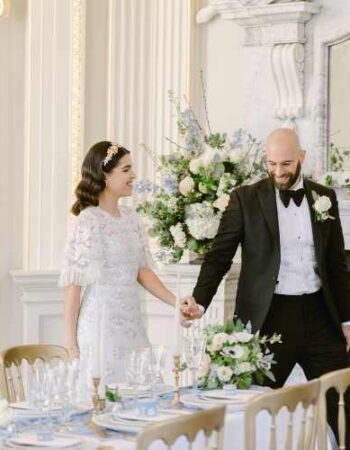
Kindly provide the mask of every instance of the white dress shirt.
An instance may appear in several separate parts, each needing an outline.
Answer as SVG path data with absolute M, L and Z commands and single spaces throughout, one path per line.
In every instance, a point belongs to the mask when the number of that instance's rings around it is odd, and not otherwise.
M 275 293 L 287 295 L 298 295 L 314 293 L 320 289 L 322 285 L 321 280 L 316 272 L 317 266 L 310 213 L 306 197 L 305 195 L 299 208 L 291 198 L 288 208 L 285 207 L 280 198 L 278 189 L 276 189 L 276 198 L 278 217 L 280 240 L 281 260 L 278 278 L 278 283 L 276 284 Z M 290 190 L 295 190 L 303 188 L 303 179 L 301 178 Z

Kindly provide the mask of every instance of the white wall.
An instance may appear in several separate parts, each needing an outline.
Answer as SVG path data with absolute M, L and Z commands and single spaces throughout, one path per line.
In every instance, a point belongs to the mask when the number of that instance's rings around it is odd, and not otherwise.
M 0 310 L 0 348 L 20 339 L 21 319 L 17 289 L 13 286 L 9 272 L 13 268 L 22 268 L 23 246 L 23 187 L 24 165 L 24 98 L 25 36 L 26 2 L 22 0 L 12 0 L 11 5 L 11 16 L 7 18 L 0 18 L 0 153 L 1 157 L 0 172 Z
M 246 86 L 245 85 L 245 67 L 244 50 L 241 45 L 241 29 L 238 25 L 231 21 L 222 21 L 218 15 L 213 21 L 206 25 L 200 26 L 202 64 L 201 65 L 207 89 L 208 111 L 209 121 L 213 131 L 217 131 L 230 133 L 239 128 L 244 127 Z M 200 119 L 203 121 L 203 111 Z

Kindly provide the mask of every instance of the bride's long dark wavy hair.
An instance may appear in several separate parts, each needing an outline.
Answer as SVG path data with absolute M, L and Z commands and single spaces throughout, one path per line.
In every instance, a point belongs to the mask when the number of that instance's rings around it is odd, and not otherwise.
M 71 211 L 74 215 L 78 216 L 82 210 L 90 206 L 98 206 L 99 202 L 98 198 L 100 193 L 104 190 L 106 185 L 105 180 L 105 173 L 109 173 L 116 167 L 123 156 L 130 153 L 128 150 L 123 147 L 119 146 L 118 152 L 114 155 L 112 157 L 104 167 L 103 162 L 107 154 L 107 150 L 113 143 L 109 141 L 102 141 L 93 145 L 85 156 L 81 170 L 81 174 L 82 178 L 75 190 L 75 194 L 77 198 L 76 202 L 72 206 Z

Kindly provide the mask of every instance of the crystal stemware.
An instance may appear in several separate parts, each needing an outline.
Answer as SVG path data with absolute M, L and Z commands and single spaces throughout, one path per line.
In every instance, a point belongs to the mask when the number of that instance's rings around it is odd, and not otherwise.
M 195 327 L 190 329 L 183 339 L 183 345 L 184 357 L 188 368 L 191 372 L 192 384 L 193 389 L 196 390 L 198 387 L 198 373 L 205 349 L 206 343 L 206 337 L 203 331 L 199 327 Z

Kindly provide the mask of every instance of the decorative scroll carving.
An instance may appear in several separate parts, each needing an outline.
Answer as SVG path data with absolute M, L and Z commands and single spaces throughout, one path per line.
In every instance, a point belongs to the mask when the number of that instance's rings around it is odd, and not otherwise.
M 304 58 L 304 46 L 298 42 L 294 44 L 282 44 L 274 46 L 272 50 L 271 57 L 272 66 L 277 93 L 277 100 L 275 109 L 275 113 L 279 119 L 286 121 L 291 121 L 303 115 L 303 80 Z

